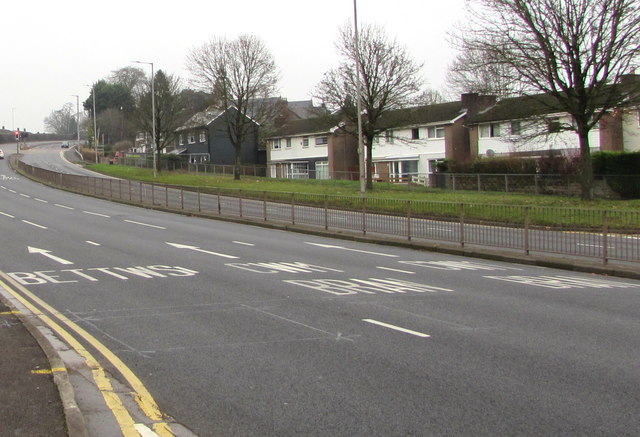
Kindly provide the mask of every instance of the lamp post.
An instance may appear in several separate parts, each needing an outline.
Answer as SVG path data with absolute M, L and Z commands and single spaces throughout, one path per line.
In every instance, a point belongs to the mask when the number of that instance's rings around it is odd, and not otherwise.
M 79 149 L 80 141 L 80 137 L 79 128 L 80 130 L 79 121 L 79 95 L 72 95 L 72 96 L 76 97 L 77 106 L 76 117 L 76 121 L 77 139 L 76 148 Z
M 84 85 L 91 88 L 93 108 L 93 117 L 94 137 L 95 155 L 96 165 L 98 162 L 98 145 L 97 122 L 96 105 L 95 92 L 95 87 L 91 85 Z
M 357 118 L 358 140 L 359 169 L 360 191 L 361 196 L 365 196 L 366 186 L 365 182 L 366 170 L 366 165 L 365 150 L 362 136 L 362 128 L 361 87 L 361 72 L 359 41 L 358 23 L 357 14 L 357 0 L 353 0 L 354 10 L 354 35 L 355 51 L 356 73 L 356 81 L 357 95 L 356 100 Z
M 133 61 L 135 63 L 142 64 L 146 64 L 151 66 L 151 91 L 152 113 L 152 142 L 153 146 L 152 150 L 153 154 L 153 177 L 156 178 L 157 176 L 157 172 L 156 153 L 157 153 L 156 136 L 155 108 L 154 72 L 154 66 L 153 62 Z

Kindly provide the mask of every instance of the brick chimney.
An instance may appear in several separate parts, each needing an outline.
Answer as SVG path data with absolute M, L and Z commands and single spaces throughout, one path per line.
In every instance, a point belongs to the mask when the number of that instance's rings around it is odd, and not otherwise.
M 468 115 L 472 115 L 483 110 L 488 108 L 496 104 L 496 95 L 480 95 L 477 93 L 463 93 L 461 97 L 462 106 L 467 110 Z

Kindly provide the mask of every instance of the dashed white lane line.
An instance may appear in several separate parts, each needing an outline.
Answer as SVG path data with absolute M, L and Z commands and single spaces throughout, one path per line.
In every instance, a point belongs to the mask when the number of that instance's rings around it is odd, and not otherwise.
M 376 268 L 378 269 L 390 271 L 407 274 L 415 274 L 415 272 L 411 271 L 404 270 L 391 268 L 386 267 L 382 266 L 377 266 Z
M 87 240 L 86 243 L 91 244 L 89 245 L 100 246 L 100 243 L 95 242 Z
M 42 203 L 48 204 L 49 202 L 46 200 L 41 199 L 37 198 L 34 198 L 34 200 L 35 200 Z
M 255 246 L 255 244 L 249 243 L 238 241 L 233 241 L 233 243 L 241 245 L 250 246 Z
M 405 333 L 423 338 L 430 338 L 431 336 L 427 334 L 411 330 L 397 326 L 371 319 L 361 319 L 365 322 L 373 324 L 394 330 Z
M 23 193 L 20 193 L 19 195 L 26 198 L 31 198 L 31 196 Z
M 70 210 L 74 210 L 75 208 L 59 204 L 54 204 L 55 206 L 66 209 Z
M 12 215 L 7 213 L 1 212 L 0 211 L 0 215 L 2 215 L 10 218 L 14 218 L 16 217 Z
M 35 227 L 41 228 L 42 229 L 49 229 L 45 226 L 41 225 L 25 220 L 22 220 L 23 223 L 31 225 Z
M 83 211 L 83 213 L 90 215 L 102 217 L 106 218 L 110 218 L 110 216 L 105 214 L 97 213 L 89 211 Z
M 166 227 L 159 226 L 136 221 L 128 220 L 125 219 L 124 222 L 130 223 L 153 228 L 162 229 L 166 229 Z

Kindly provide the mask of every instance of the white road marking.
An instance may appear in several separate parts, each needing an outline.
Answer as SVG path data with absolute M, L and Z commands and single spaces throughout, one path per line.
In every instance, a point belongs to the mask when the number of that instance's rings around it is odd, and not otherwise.
M 165 230 L 167 228 L 165 227 L 160 226 L 144 223 L 130 220 L 126 220 L 125 218 L 124 222 L 130 223 L 153 228 L 161 229 Z
M 22 220 L 22 222 L 39 228 L 44 229 L 49 229 L 45 226 L 41 225 L 25 220 Z
M 141 437 L 158 437 L 158 434 L 153 431 L 147 427 L 143 424 L 135 424 L 134 427 Z
M 70 265 L 75 263 L 72 262 L 64 259 L 53 255 L 48 250 L 31 247 L 29 245 L 28 250 L 29 253 L 34 253 L 43 255 L 48 258 L 52 260 L 60 263 L 66 265 Z
M 0 216 L 1 215 L 11 218 L 15 218 L 15 216 L 13 216 L 13 215 L 2 212 L 0 212 Z
M 100 246 L 100 244 L 92 241 L 87 240 L 86 243 L 91 244 L 89 245 Z
M 42 199 L 36 198 L 33 199 L 35 200 L 42 203 L 50 203 L 47 201 Z
M 341 246 L 324 244 L 308 242 L 304 242 L 307 244 L 325 248 L 342 250 L 355 252 L 374 255 L 397 258 L 399 256 L 390 254 L 375 252 L 348 248 Z
M 70 210 L 74 210 L 75 208 L 59 204 L 54 204 L 55 206 L 66 209 Z
M 97 213 L 89 211 L 83 211 L 83 213 L 96 216 L 107 218 L 110 218 L 110 216 L 105 214 Z
M 233 241 L 233 243 L 241 245 L 251 246 L 255 246 L 255 244 L 242 242 L 240 241 Z
M 20 196 L 27 198 L 31 198 L 31 196 L 26 194 L 20 193 Z
M 14 190 L 10 189 L 9 189 L 10 192 L 16 194 L 18 193 Z
M 411 271 L 397 269 L 380 266 L 375 267 L 378 269 L 391 271 L 408 274 L 415 274 L 415 272 Z
M 411 330 L 397 326 L 371 319 L 362 319 L 362 321 L 391 329 L 405 333 L 423 338 L 430 338 L 431 336 L 427 334 Z
M 238 257 L 236 256 L 229 255 L 205 250 L 198 248 L 200 247 L 186 245 L 175 243 L 166 242 L 166 245 L 167 244 L 175 248 L 182 249 L 187 249 L 199 252 L 231 259 L 238 259 Z

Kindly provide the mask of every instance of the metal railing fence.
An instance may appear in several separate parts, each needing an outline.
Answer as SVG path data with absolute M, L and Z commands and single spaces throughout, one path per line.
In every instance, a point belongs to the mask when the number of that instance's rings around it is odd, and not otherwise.
M 599 259 L 605 264 L 612 260 L 635 263 L 640 262 L 640 211 L 606 210 L 425 201 L 370 198 L 366 197 L 284 192 L 253 191 L 240 189 L 188 187 L 100 177 L 80 176 L 54 172 L 19 162 L 19 169 L 35 178 L 52 185 L 108 199 L 207 215 L 241 218 L 253 221 L 309 226 L 328 231 L 344 231 L 398 238 L 415 242 L 439 241 L 462 247 L 490 247 L 506 249 L 527 255 L 536 253 Z

